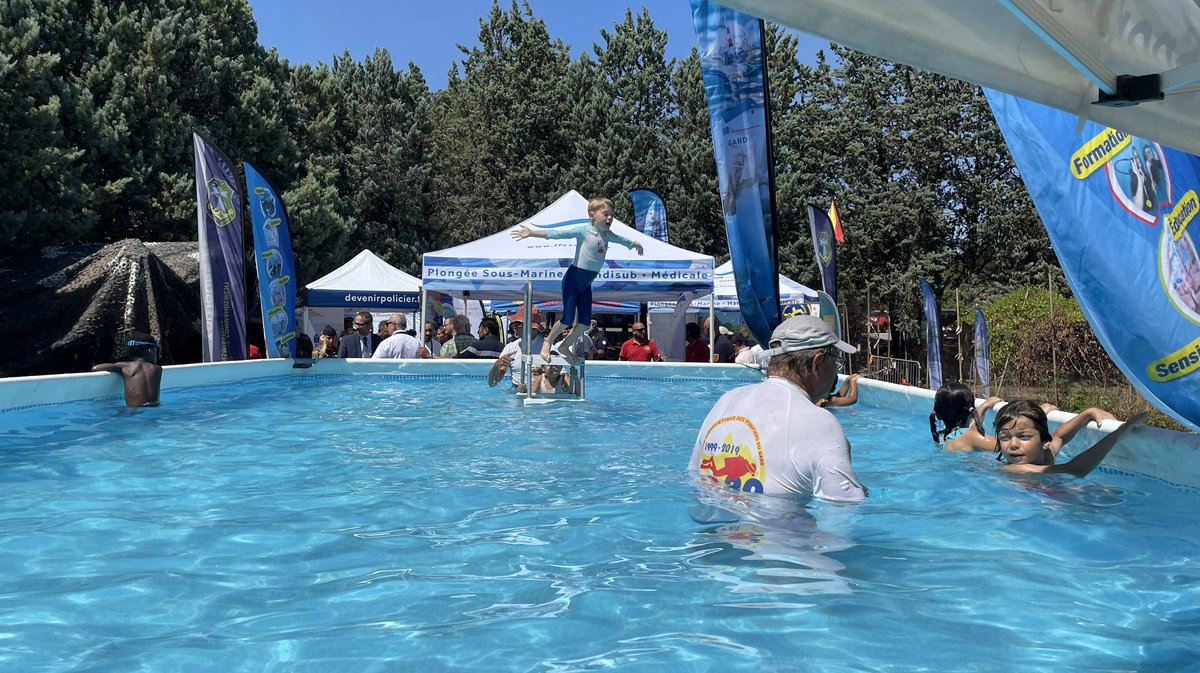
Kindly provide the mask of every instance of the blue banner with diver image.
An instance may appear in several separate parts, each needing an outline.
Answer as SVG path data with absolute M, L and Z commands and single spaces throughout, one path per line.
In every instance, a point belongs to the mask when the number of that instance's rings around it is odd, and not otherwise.
M 759 343 L 767 343 L 774 328 L 782 321 L 777 281 L 778 274 L 770 148 L 769 114 L 761 20 L 705 0 L 691 0 L 702 73 L 708 105 L 722 208 L 739 302 L 747 326 Z
M 296 345 L 296 287 L 294 262 L 286 211 L 275 189 L 250 163 L 245 162 L 244 166 L 251 219 L 263 321 L 263 329 L 267 358 L 281 357 L 294 358 Z
M 638 231 L 668 244 L 668 225 L 665 205 L 662 199 L 656 192 L 646 189 L 638 189 L 630 192 L 630 199 L 633 206 L 634 216 L 634 228 Z
M 930 389 L 936 390 L 942 386 L 942 368 L 940 314 L 937 300 L 931 286 L 924 277 L 919 277 L 919 283 L 923 299 L 924 313 L 924 335 L 927 348 L 927 365 Z
M 1190 226 L 1200 211 L 1200 157 L 1088 121 L 1080 126 L 1076 116 L 992 90 L 984 90 L 990 106 L 1046 229 L 1067 281 L 1095 335 L 1125 376 L 1153 406 L 1194 430 L 1200 430 L 1200 253 L 1197 244 L 1197 228 Z

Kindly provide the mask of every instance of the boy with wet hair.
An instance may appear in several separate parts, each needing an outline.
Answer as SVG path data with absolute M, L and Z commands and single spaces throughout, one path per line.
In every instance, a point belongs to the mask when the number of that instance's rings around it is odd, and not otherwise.
M 551 346 L 567 326 L 589 325 L 591 319 L 592 297 L 591 284 L 603 267 L 609 243 L 617 243 L 644 255 L 642 244 L 610 231 L 613 220 L 613 203 L 609 198 L 598 197 L 589 200 L 587 210 L 590 223 L 552 229 L 535 229 L 522 225 L 511 231 L 512 238 L 519 240 L 531 237 L 554 239 L 574 238 L 576 242 L 575 257 L 562 279 L 563 314 L 543 343 L 540 357 L 549 361 Z M 560 352 L 569 363 L 576 364 L 582 354 L 575 352 L 575 347 L 585 330 L 576 328 L 560 348 Z
M 151 335 L 134 331 L 126 342 L 126 357 L 115 363 L 104 363 L 95 365 L 92 369 L 93 373 L 104 371 L 122 374 L 124 382 L 124 392 L 127 407 L 147 407 L 159 405 L 162 373 L 162 367 L 158 365 L 160 345 Z

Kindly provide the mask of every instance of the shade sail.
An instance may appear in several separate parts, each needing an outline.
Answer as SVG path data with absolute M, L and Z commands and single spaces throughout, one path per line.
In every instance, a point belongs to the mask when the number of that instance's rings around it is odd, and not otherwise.
M 1200 9 L 1195 2 L 1176 0 L 1102 1 L 1092 0 L 809 0 L 721 0 L 725 5 L 826 38 L 858 51 L 999 90 L 1200 155 L 1200 117 L 1195 111 L 1200 99 Z M 1165 98 L 1127 107 L 1094 105 L 1100 89 L 1118 91 L 1118 75 L 1160 75 Z

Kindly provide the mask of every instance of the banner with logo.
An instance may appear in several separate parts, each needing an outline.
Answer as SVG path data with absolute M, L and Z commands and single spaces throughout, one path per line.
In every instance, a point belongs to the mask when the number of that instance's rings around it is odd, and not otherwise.
M 810 229 L 817 263 L 821 276 L 823 290 L 832 297 L 835 302 L 837 298 L 836 281 L 836 262 L 835 233 L 828 215 L 810 204 L 807 208 L 810 224 Z
M 242 197 L 231 164 L 222 152 L 197 132 L 193 132 L 195 161 L 200 275 L 202 353 L 204 362 L 245 360 L 247 353 L 245 290 L 243 255 Z
M 981 308 L 975 306 L 974 341 L 974 357 L 977 374 L 977 380 L 982 388 L 982 397 L 990 397 L 990 347 L 988 331 L 985 317 Z
M 1047 232 L 1071 289 L 1099 341 L 1130 382 L 1157 408 L 1195 430 L 1200 430 L 1200 252 L 1198 226 L 1191 226 L 1200 210 L 1200 158 L 1118 130 L 1087 121 L 1077 130 L 1078 117 L 994 91 L 985 93 Z
M 769 115 L 761 20 L 705 0 L 691 0 L 698 47 L 711 124 L 722 208 L 741 310 L 750 331 L 760 343 L 767 343 L 772 330 L 782 321 L 777 286 L 777 260 L 770 148 Z
M 630 191 L 630 197 L 634 212 L 634 226 L 636 230 L 666 243 L 668 242 L 668 226 L 665 205 L 660 196 L 655 191 L 644 189 Z
M 286 210 L 275 189 L 249 162 L 243 162 L 252 226 L 267 357 L 279 357 L 294 358 L 297 332 L 295 316 L 296 298 L 295 269 Z
M 930 389 L 936 390 L 942 386 L 941 334 L 939 309 L 936 297 L 929 283 L 923 276 L 919 280 L 923 298 L 925 318 L 924 335 L 927 348 L 927 364 Z

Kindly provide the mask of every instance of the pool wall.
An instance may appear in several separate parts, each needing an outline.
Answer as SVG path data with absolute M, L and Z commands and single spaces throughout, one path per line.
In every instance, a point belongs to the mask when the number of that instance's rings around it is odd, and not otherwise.
M 163 387 L 164 403 L 168 404 L 171 389 L 226 384 L 249 379 L 282 376 L 316 376 L 329 375 L 468 376 L 483 379 L 491 363 L 465 360 L 319 360 L 311 368 L 294 368 L 290 360 L 277 359 L 171 366 L 164 368 Z M 1144 426 L 1137 430 L 1111 452 L 1100 469 L 1132 472 L 1187 487 L 1200 488 L 1200 435 Z M 0 379 L 0 412 L 49 404 L 78 403 L 120 405 L 123 401 L 123 381 L 118 374 L 101 372 Z M 588 379 L 658 380 L 663 379 L 721 379 L 736 383 L 750 383 L 763 379 L 759 371 L 740 365 L 607 362 L 588 363 Z M 866 379 L 859 379 L 859 402 L 926 418 L 932 406 L 933 391 Z M 1088 446 L 1119 425 L 1117 421 L 1106 421 L 1101 428 L 1092 423 L 1076 435 L 1073 446 Z M 1054 428 L 1074 415 L 1056 410 L 1048 416 Z M 984 422 L 990 424 L 995 412 L 990 412 Z

